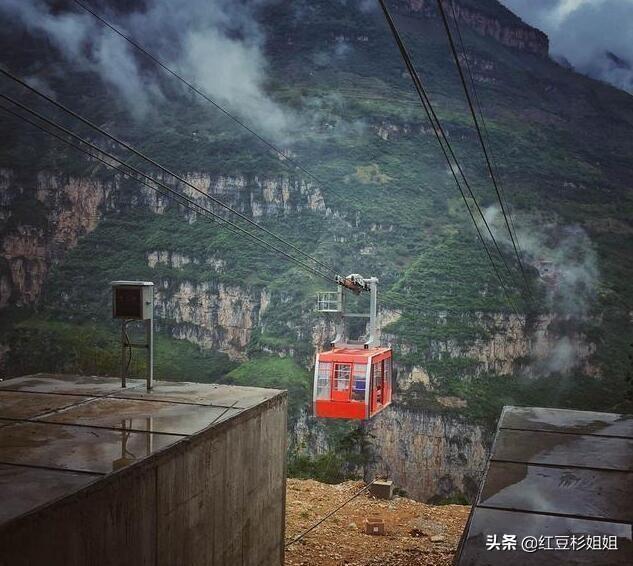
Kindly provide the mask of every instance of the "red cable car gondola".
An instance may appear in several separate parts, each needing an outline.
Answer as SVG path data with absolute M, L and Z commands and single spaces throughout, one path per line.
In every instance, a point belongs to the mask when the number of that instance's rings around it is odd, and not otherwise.
M 377 337 L 378 331 L 376 320 L 377 308 L 377 278 L 365 279 L 357 275 L 351 275 L 338 281 L 340 287 L 337 293 L 319 293 L 317 311 L 336 313 L 340 316 L 336 338 L 332 343 L 333 349 L 317 355 L 315 366 L 313 398 L 314 414 L 318 417 L 346 419 L 367 419 L 372 417 L 391 403 L 392 389 L 392 349 L 379 346 Z M 369 338 L 363 342 L 345 341 L 345 318 L 352 317 L 365 317 L 369 319 Z M 344 288 L 359 294 L 364 291 L 370 292 L 370 310 L 369 314 L 345 313 Z

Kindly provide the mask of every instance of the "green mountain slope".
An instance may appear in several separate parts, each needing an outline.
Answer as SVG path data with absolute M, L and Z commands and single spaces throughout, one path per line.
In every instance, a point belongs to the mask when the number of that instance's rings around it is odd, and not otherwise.
M 90 69 L 65 62 L 45 38 L 5 21 L 2 62 L 23 76 L 38 77 L 62 101 L 176 171 L 209 180 L 231 179 L 217 195 L 344 273 L 378 274 L 388 309 L 386 337 L 393 342 L 403 383 L 420 367 L 431 379 L 402 386 L 397 403 L 491 421 L 502 403 L 555 404 L 600 409 L 631 409 L 625 397 L 633 338 L 630 318 L 633 198 L 630 157 L 633 153 L 633 100 L 630 95 L 564 69 L 537 51 L 544 38 L 494 1 L 461 1 L 461 24 L 501 179 L 523 235 L 538 232 L 544 224 L 561 227 L 525 254 L 536 300 L 529 306 L 512 285 L 509 291 L 520 311 L 520 330 L 484 255 L 380 12 L 359 2 L 303 2 L 263 4 L 255 15 L 265 38 L 266 94 L 291 116 L 290 135 L 278 142 L 325 183 L 321 188 L 308 183 L 218 111 L 147 67 L 146 71 L 165 93 L 142 118 L 132 116 L 125 102 Z M 4 249 L 0 272 L 6 283 L 1 342 L 9 346 L 3 358 L 6 373 L 52 369 L 113 372 L 112 359 L 90 365 L 64 347 L 74 324 L 96 325 L 95 346 L 110 331 L 108 280 L 136 278 L 152 279 L 162 287 L 159 334 L 184 379 L 217 379 L 238 362 L 244 363 L 224 379 L 265 385 L 288 386 L 300 406 L 307 401 L 310 389 L 303 368 L 310 368 L 315 344 L 328 330 L 311 310 L 314 292 L 326 283 L 204 221 L 187 221 L 177 206 L 164 209 L 130 180 L 114 179 L 110 171 L 2 115 L 0 165 L 7 173 L 3 188 L 7 207 L 0 228 Z M 486 210 L 496 202 L 441 24 L 427 2 L 393 2 L 404 37 L 480 202 Z M 561 232 L 573 225 L 595 255 L 596 275 L 581 312 L 563 310 L 539 275 L 539 261 L 560 256 Z M 41 265 L 15 243 L 18 234 L 30 233 L 39 243 L 58 240 L 61 212 L 81 209 L 70 197 L 53 190 L 85 177 L 96 182 L 95 222 L 79 228 L 77 241 L 63 250 L 46 248 Z M 578 364 L 539 366 L 540 338 L 553 349 L 574 342 Z M 3 79 L 2 89 L 43 110 L 47 107 Z M 504 360 L 487 345 L 511 332 L 517 347 L 504 343 Z M 40 351 L 25 366 L 24 357 L 34 343 L 57 345 Z M 41 286 L 30 300 L 24 289 L 43 272 Z M 465 399 L 466 407 L 441 405 L 438 396 Z M 584 263 L 572 252 L 564 256 L 572 268 Z M 229 351 L 235 362 L 209 354 L 213 350 Z M 192 358 L 219 365 L 210 371 L 197 361 L 182 365 Z M 190 312 L 208 310 L 208 319 Z M 16 264 L 23 257 L 22 277 Z

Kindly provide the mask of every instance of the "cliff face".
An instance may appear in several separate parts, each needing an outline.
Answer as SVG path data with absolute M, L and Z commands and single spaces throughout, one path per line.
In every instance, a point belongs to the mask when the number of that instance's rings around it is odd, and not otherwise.
M 471 28 L 481 35 L 491 37 L 504 45 L 544 57 L 548 57 L 549 49 L 549 41 L 546 34 L 522 22 L 517 18 L 503 18 L 502 13 L 496 15 L 492 12 L 480 10 L 457 0 L 451 0 L 458 21 Z M 436 0 L 399 0 L 399 10 L 408 14 L 426 17 L 439 17 Z M 449 2 L 444 2 L 449 16 L 453 16 Z M 503 7 L 499 6 L 499 10 L 505 10 Z
M 464 324 L 476 324 L 485 329 L 485 335 L 474 340 L 440 339 L 430 340 L 426 351 L 428 360 L 466 358 L 474 363 L 467 371 L 468 376 L 485 373 L 511 376 L 529 372 L 546 375 L 553 372 L 566 373 L 573 369 L 581 371 L 585 374 L 598 376 L 598 369 L 591 360 L 597 346 L 573 323 L 561 331 L 561 325 L 569 321 L 557 314 L 543 314 L 526 323 L 525 317 L 509 314 L 476 312 L 472 321 L 464 321 Z M 401 367 L 398 377 L 398 389 L 405 393 L 414 383 L 422 384 L 426 389 L 433 390 L 433 380 L 424 366 Z M 411 348 L 406 344 L 400 344 L 401 351 L 407 353 Z
M 232 359 L 245 359 L 247 346 L 250 340 L 252 332 L 267 304 L 267 296 L 265 292 L 255 293 L 236 286 L 227 285 L 220 283 L 201 283 L 183 282 L 171 286 L 167 280 L 157 281 L 156 304 L 155 310 L 157 318 L 167 322 L 172 337 L 188 340 L 205 348 L 225 351 Z
M 187 197 L 199 204 L 209 208 L 212 203 L 201 192 L 213 196 L 225 204 L 256 219 L 281 212 L 285 214 L 307 210 L 326 212 L 323 196 L 318 188 L 299 179 L 282 176 L 271 178 L 236 176 L 212 176 L 203 172 L 192 172 L 182 175 L 187 181 L 199 191 L 185 185 L 182 191 Z M 170 200 L 143 185 L 140 189 L 144 199 L 155 213 L 163 213 Z M 157 179 L 169 185 L 170 181 L 158 175 Z M 193 212 L 186 211 L 190 217 L 195 216 Z
M 44 172 L 22 179 L 10 170 L 2 170 L 0 174 L 1 229 L 0 234 L 0 309 L 9 305 L 35 305 L 41 297 L 47 275 L 54 264 L 63 260 L 65 254 L 75 246 L 81 237 L 95 229 L 102 218 L 109 213 L 117 213 L 128 207 L 148 208 L 157 214 L 164 214 L 172 201 L 145 186 L 132 190 L 117 177 L 108 182 L 93 178 L 72 177 Z M 156 275 L 154 279 L 156 284 L 156 316 L 165 321 L 172 336 L 190 341 L 204 347 L 227 352 L 233 359 L 243 359 L 253 330 L 268 306 L 270 298 L 267 292 L 221 283 L 219 277 L 203 282 L 169 278 Z M 308 209 L 315 212 L 327 213 L 321 193 L 310 185 L 287 177 L 272 178 L 212 176 L 198 172 L 186 174 L 186 179 L 200 190 L 256 219 L 273 214 L 289 214 Z M 174 250 L 149 248 L 145 254 L 148 267 L 153 269 L 165 267 L 178 271 L 194 265 L 221 275 L 225 273 L 226 259 L 212 255 L 204 258 L 192 257 Z M 198 203 L 210 207 L 210 201 L 189 187 L 185 194 Z M 29 214 L 19 215 L 21 201 L 28 205 Z M 190 223 L 196 221 L 195 212 L 183 211 Z
M 368 462 L 354 471 L 367 477 L 385 475 L 392 479 L 397 487 L 406 491 L 409 496 L 418 500 L 442 499 L 460 494 L 469 499 L 474 497 L 485 466 L 492 436 L 491 432 L 484 428 L 466 422 L 458 417 L 431 412 L 416 412 L 397 406 L 392 406 L 367 423 L 364 432 L 369 443 L 366 456 Z M 311 454 L 323 454 L 332 449 L 328 436 L 315 420 L 303 415 L 293 426 L 290 432 L 290 449 Z
M 2 219 L 5 228 L 0 234 L 1 257 L 5 267 L 0 273 L 0 308 L 12 303 L 19 305 L 33 305 L 40 296 L 45 279 L 52 264 L 62 259 L 66 252 L 77 244 L 79 238 L 93 230 L 97 225 L 113 186 L 91 178 L 78 178 L 41 172 L 28 181 L 17 178 L 12 171 L 4 170 L 0 173 L 0 200 L 6 212 Z M 30 214 L 19 217 L 18 212 L 22 201 L 29 202 Z
M 446 498 L 456 494 L 462 494 L 470 499 L 474 498 L 487 458 L 491 438 L 487 431 L 476 425 L 469 424 L 457 417 L 427 412 L 415 412 L 396 406 L 384 411 L 371 421 L 367 430 L 370 441 L 370 460 L 364 471 L 368 477 L 385 474 L 415 499 L 426 500 L 433 498 Z
M 62 260 L 66 252 L 74 247 L 80 238 L 95 229 L 104 214 L 120 211 L 122 207 L 137 206 L 146 207 L 158 214 L 163 214 L 172 201 L 144 186 L 131 195 L 123 188 L 118 176 L 107 182 L 94 177 L 74 177 L 42 171 L 25 179 L 7 169 L 0 171 L 0 201 L 2 205 L 0 239 L 0 309 L 10 304 L 33 305 L 39 300 L 46 277 L 52 265 Z M 306 183 L 286 177 L 260 178 L 213 176 L 202 173 L 188 173 L 185 178 L 200 190 L 256 219 L 271 214 L 296 212 L 307 209 L 327 213 L 320 191 Z M 194 260 L 167 250 L 148 250 L 148 264 L 151 268 L 161 263 L 177 269 Z M 209 207 L 209 200 L 188 186 L 185 193 L 198 203 Z M 206 263 L 219 272 L 223 271 L 224 259 L 208 257 Z M 18 215 L 22 202 L 28 207 L 28 214 Z M 194 222 L 194 212 L 185 211 L 190 222 Z

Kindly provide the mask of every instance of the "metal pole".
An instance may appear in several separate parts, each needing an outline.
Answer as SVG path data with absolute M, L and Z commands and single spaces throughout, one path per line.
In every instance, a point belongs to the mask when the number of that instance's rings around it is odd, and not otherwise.
M 151 390 L 153 385 L 153 317 L 144 321 L 145 323 L 145 332 L 147 352 L 147 391 Z
M 127 367 L 126 358 L 126 354 L 127 350 L 126 345 L 126 322 L 127 321 L 123 320 L 121 326 L 121 387 L 126 388 Z
M 367 346 L 372 347 L 376 345 L 378 341 L 377 332 L 377 291 L 378 279 L 376 278 L 369 279 L 370 289 L 370 301 L 369 324 L 369 338 Z

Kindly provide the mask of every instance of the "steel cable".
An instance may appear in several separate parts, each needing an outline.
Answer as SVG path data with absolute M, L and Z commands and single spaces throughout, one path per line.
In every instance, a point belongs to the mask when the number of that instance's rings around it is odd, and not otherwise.
M 528 293 L 530 295 L 530 289 L 526 274 L 509 221 L 504 203 L 483 137 L 482 133 L 473 103 L 459 59 L 452 33 L 447 19 L 442 0 L 437 0 L 438 6 L 449 42 L 450 48 L 454 59 L 473 120 L 478 138 L 483 151 L 486 163 L 501 209 L 505 222 L 514 250 Z
M 236 210 L 209 194 L 201 190 L 181 176 L 162 165 L 135 148 L 72 110 L 36 88 L 30 85 L 12 73 L 1 67 L 0 72 L 4 75 L 63 111 L 142 159 L 150 163 L 165 173 L 181 182 L 200 194 L 237 216 L 241 219 L 266 233 L 311 261 L 334 274 L 338 273 L 336 269 L 320 261 L 278 235 L 254 221 L 244 214 Z
M 124 162 L 112 154 L 100 148 L 71 131 L 6 95 L 0 93 L 0 98 L 6 100 L 51 126 L 61 131 L 105 156 L 146 179 L 151 183 L 155 184 L 179 198 L 198 208 L 195 212 L 203 211 L 221 222 L 230 226 L 240 233 L 246 235 L 259 244 L 282 255 L 308 271 L 325 279 L 329 282 L 336 282 L 335 278 L 331 277 L 266 241 L 238 225 L 222 217 L 186 196 L 179 193 L 173 189 L 151 177 L 135 167 Z M 116 168 L 101 159 L 99 160 L 112 168 Z M 55 136 L 62 141 L 69 143 L 61 137 Z M 12 113 L 18 117 L 24 119 L 20 114 Z M 29 122 L 37 127 L 35 123 Z
M 433 128 L 435 134 L 467 210 L 477 232 L 480 241 L 484 249 L 496 276 L 500 283 L 508 303 L 518 316 L 519 312 L 514 303 L 494 261 L 469 205 L 448 153 L 449 151 L 465 182 L 467 180 L 451 147 L 418 75 L 400 35 L 394 20 L 384 0 L 379 0 L 391 32 L 396 42 L 419 97 L 425 112 Z M 471 191 L 471 195 L 488 230 L 510 274 L 509 267 L 505 261 L 479 206 Z M 447 147 L 443 147 L 445 142 Z M 466 182 L 466 186 L 470 189 Z
M 499 169 L 495 155 L 482 104 L 476 86 L 472 70 L 468 58 L 467 52 L 455 10 L 455 4 L 451 3 L 452 16 L 466 67 L 469 77 L 472 90 L 482 125 L 484 134 L 487 142 L 492 164 L 497 176 L 502 196 L 506 202 L 511 227 L 515 235 L 516 242 L 521 259 L 524 260 L 524 255 L 517 234 L 512 212 L 507 199 L 503 185 L 500 180 Z
M 166 72 L 184 84 L 193 92 L 211 104 L 217 109 L 278 155 L 282 164 L 290 163 L 297 169 L 303 173 L 315 182 L 322 188 L 344 200 L 349 201 L 330 187 L 323 181 L 304 166 L 297 160 L 287 155 L 278 147 L 273 143 L 268 140 L 213 99 L 198 87 L 194 84 L 175 71 L 132 38 L 125 34 L 95 11 L 79 0 L 73 0 L 73 2 L 94 17 L 105 26 L 122 38 L 161 68 Z

